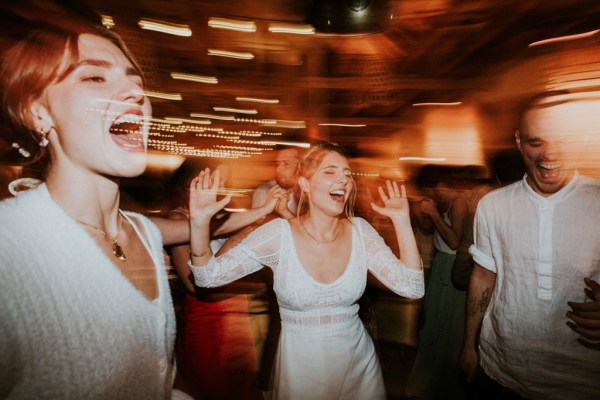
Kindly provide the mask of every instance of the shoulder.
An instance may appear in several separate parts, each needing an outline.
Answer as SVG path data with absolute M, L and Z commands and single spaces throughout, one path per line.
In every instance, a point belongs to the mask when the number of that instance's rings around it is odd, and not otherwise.
M 517 194 L 526 193 L 523 180 L 520 180 L 506 186 L 500 188 L 494 189 L 485 194 L 480 201 L 480 204 L 487 204 L 499 202 L 502 202 L 511 197 Z
M 357 229 L 360 233 L 363 233 L 374 232 L 375 230 L 371 224 L 368 221 L 361 217 L 356 217 L 355 215 L 350 221 L 351 224 L 353 228 Z
M 597 194 L 600 192 L 600 181 L 597 180 L 590 177 L 584 176 L 580 176 L 577 185 L 578 189 L 590 192 Z
M 274 185 L 275 187 L 276 182 L 275 180 L 272 180 L 265 182 L 256 187 L 255 191 L 267 191 L 273 187 Z
M 52 201 L 45 187 L 40 186 L 36 188 L 21 192 L 17 196 L 6 199 L 0 202 L 0 218 L 3 222 L 0 226 L 13 230 L 15 226 L 11 221 L 20 222 L 24 222 L 30 220 L 35 220 L 40 217 L 44 219 L 51 218 L 49 210 L 57 207 Z M 18 223 L 16 226 L 22 225 Z

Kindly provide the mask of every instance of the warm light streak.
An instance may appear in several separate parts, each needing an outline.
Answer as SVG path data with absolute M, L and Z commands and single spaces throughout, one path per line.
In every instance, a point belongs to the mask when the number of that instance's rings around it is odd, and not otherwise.
M 277 33 L 301 34 L 305 35 L 310 34 L 315 34 L 315 28 L 311 25 L 304 25 L 284 23 L 270 23 L 268 29 L 270 32 Z
M 551 43 L 567 41 L 580 39 L 592 36 L 599 32 L 600 29 L 595 30 L 578 34 L 569 35 L 552 38 L 534 42 L 529 44 L 528 47 L 532 47 Z
M 443 157 L 425 157 L 409 156 L 407 157 L 400 157 L 399 160 L 402 161 L 413 161 L 432 162 L 442 162 L 447 161 L 447 158 Z
M 144 95 L 148 97 L 163 99 L 170 100 L 180 101 L 183 99 L 182 98 L 181 94 L 177 93 L 168 93 L 160 92 L 148 91 L 144 91 Z
M 156 118 L 152 117 L 151 119 L 150 117 L 150 122 L 164 124 L 174 124 L 178 125 L 182 124 L 182 121 L 169 120 Z
M 222 107 L 213 107 L 214 112 L 215 111 L 222 112 L 228 112 L 246 114 L 257 114 L 257 110 L 253 109 L 241 109 Z
M 179 36 L 190 37 L 192 34 L 192 32 L 188 25 L 178 24 L 162 21 L 151 19 L 141 19 L 137 24 L 143 29 L 148 30 Z
M 284 145 L 298 147 L 306 148 L 310 148 L 310 143 L 295 142 L 279 141 L 263 141 L 259 142 L 254 142 L 258 144 L 269 145 Z
M 213 49 L 208 49 L 208 55 L 211 56 L 216 56 L 232 58 L 236 59 L 240 59 L 249 60 L 254 58 L 254 54 L 253 54 L 249 52 L 236 52 L 223 50 Z
M 378 177 L 381 175 L 378 173 L 370 173 L 354 172 L 350 172 L 350 174 L 354 176 L 371 177 Z
M 115 23 L 112 16 L 106 15 L 101 15 L 101 21 L 102 25 L 109 29 L 113 28 L 115 25 Z
M 233 121 L 235 120 L 234 116 L 216 115 L 210 114 L 192 113 L 191 112 L 190 117 L 197 118 L 204 118 L 211 119 L 226 120 Z
M 279 120 L 264 120 L 263 124 L 270 125 L 274 125 L 280 127 L 301 129 L 306 127 L 306 125 L 305 121 L 299 121 Z
M 236 101 L 255 102 L 259 103 L 272 104 L 278 104 L 280 100 L 276 99 L 264 99 L 249 97 L 236 97 Z
M 195 120 L 182 118 L 174 117 L 165 117 L 165 120 L 170 121 L 176 121 L 194 124 L 205 125 L 206 125 L 213 123 L 209 120 Z
M 230 195 L 233 197 L 248 197 L 248 193 L 252 192 L 252 189 L 245 189 L 225 188 L 221 188 L 217 189 L 217 195 Z
M 462 102 L 425 102 L 423 103 L 415 103 L 411 105 L 415 107 L 424 106 L 458 106 L 462 104 Z
M 244 21 L 225 19 L 221 18 L 211 17 L 208 22 L 208 26 L 214 28 L 231 30 L 245 32 L 256 32 L 256 24 L 252 21 Z
M 249 209 L 243 208 L 231 208 L 225 207 L 224 210 L 230 212 L 247 212 L 248 210 Z
M 218 84 L 218 79 L 215 77 L 206 76 L 190 74 L 174 72 L 170 73 L 173 79 L 190 81 L 211 84 Z
M 328 126 L 347 127 L 366 127 L 366 125 L 364 124 L 348 124 L 330 123 L 322 123 L 317 125 L 322 126 Z

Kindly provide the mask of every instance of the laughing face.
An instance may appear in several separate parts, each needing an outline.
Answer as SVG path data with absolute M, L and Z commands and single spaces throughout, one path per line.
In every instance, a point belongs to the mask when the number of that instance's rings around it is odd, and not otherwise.
M 340 154 L 336 152 L 330 151 L 324 157 L 314 173 L 309 179 L 302 177 L 300 179 L 300 185 L 305 192 L 309 192 L 311 208 L 318 207 L 327 214 L 334 215 L 338 215 L 343 212 L 346 204 L 354 189 L 354 184 L 351 178 L 348 160 Z
M 49 86 L 44 93 L 32 106 L 32 113 L 37 130 L 49 131 L 49 137 L 53 162 L 69 168 L 76 168 L 98 174 L 120 177 L 129 177 L 141 174 L 145 170 L 147 137 L 147 121 L 151 114 L 151 107 L 143 92 L 142 77 L 119 48 L 107 39 L 89 34 L 82 34 L 78 41 L 79 59 L 64 79 Z
M 582 133 L 577 127 L 580 115 L 577 108 L 582 105 L 578 102 L 571 102 L 540 108 L 535 108 L 527 112 L 524 117 L 521 132 L 517 132 L 516 136 L 517 144 L 522 155 L 527 171 L 527 181 L 531 188 L 542 196 L 547 197 L 559 191 L 569 183 L 575 171 L 574 161 L 578 156 L 576 142 Z

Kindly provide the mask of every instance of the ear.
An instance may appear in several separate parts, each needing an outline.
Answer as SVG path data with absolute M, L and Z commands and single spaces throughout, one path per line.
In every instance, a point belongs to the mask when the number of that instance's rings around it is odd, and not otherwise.
M 308 181 L 305 176 L 300 176 L 298 179 L 298 184 L 300 188 L 303 192 L 310 193 L 310 186 Z
M 53 120 L 46 106 L 38 99 L 33 102 L 29 108 L 29 120 L 31 128 L 38 132 L 43 131 L 48 133 L 54 124 Z
M 515 130 L 515 141 L 519 150 L 520 152 L 521 150 L 521 143 L 520 136 L 520 132 L 517 128 L 517 130 Z

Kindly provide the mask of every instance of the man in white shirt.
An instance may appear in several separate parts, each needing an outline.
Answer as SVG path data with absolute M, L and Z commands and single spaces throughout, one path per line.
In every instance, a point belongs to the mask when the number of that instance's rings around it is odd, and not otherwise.
M 576 147 L 600 127 L 600 99 L 560 92 L 538 97 L 527 106 L 521 118 L 520 130 L 514 135 L 528 172 L 522 180 L 486 195 L 479 204 L 474 222 L 475 242 L 470 251 L 476 264 L 471 277 L 467 302 L 467 316 L 461 363 L 469 382 L 475 377 L 474 384 L 480 398 L 597 399 L 600 394 L 600 353 L 592 350 L 600 350 L 600 286 L 597 282 L 600 278 L 600 184 L 579 175 L 574 165 L 580 155 Z
M 297 180 L 297 172 L 301 159 L 302 154 L 299 148 L 292 147 L 278 149 L 275 162 L 276 168 L 276 179 L 264 183 L 257 187 L 252 198 L 252 207 L 254 208 L 262 206 L 266 200 L 268 191 L 274 186 L 278 185 L 287 191 L 287 201 L 280 201 L 275 209 L 277 213 L 281 218 L 289 219 L 295 217 L 295 203 L 293 199 L 293 189 Z

